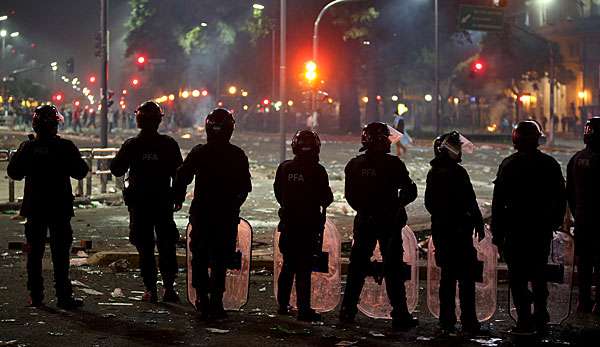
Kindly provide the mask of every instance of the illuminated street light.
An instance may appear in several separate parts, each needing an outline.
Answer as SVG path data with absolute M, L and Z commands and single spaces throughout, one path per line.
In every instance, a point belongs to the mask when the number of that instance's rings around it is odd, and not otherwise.
M 248 96 L 248 92 L 246 91 L 242 91 L 241 95 L 244 97 L 247 97 Z
M 581 99 L 585 99 L 587 96 L 587 91 L 579 91 L 578 93 L 578 97 Z
M 203 27 L 207 27 L 209 25 L 205 22 L 203 22 L 199 24 L 201 25 L 199 26 Z
M 208 91 L 206 90 L 202 90 L 201 95 L 205 97 L 208 96 Z
M 196 89 L 192 91 L 192 96 L 195 97 L 199 97 L 200 95 L 200 91 Z
M 174 101 L 175 100 L 175 96 L 174 94 L 170 94 L 168 97 L 169 102 L 170 101 Z
M 453 102 L 456 106 L 457 105 L 460 103 L 460 99 L 458 97 L 454 97 L 456 98 L 453 98 Z
M 425 101 L 427 102 L 431 102 L 433 99 L 432 95 L 428 94 L 427 93 L 424 97 Z
M 18 32 L 14 32 L 10 34 L 10 37 L 14 38 L 19 36 L 20 33 Z
M 4 16 L 0 16 L 0 21 L 4 21 L 8 19 L 8 16 L 6 15 L 2 15 Z
M 363 98 L 361 99 L 365 104 L 369 102 L 369 98 L 367 96 L 363 96 L 365 97 L 361 97 Z
M 4 38 L 5 37 L 7 36 L 7 31 L 3 29 L 1 30 L 0 31 L 0 37 Z
M 181 97 L 185 99 L 187 99 L 190 95 L 189 91 L 185 90 L 181 93 Z
M 230 86 L 228 90 L 229 94 L 233 95 L 237 93 L 237 88 L 234 86 Z
M 293 100 L 289 100 L 287 103 L 288 106 L 291 107 L 294 105 L 294 101 Z
M 397 95 L 393 95 L 391 98 L 392 101 L 396 102 L 400 99 L 399 98 Z
M 253 9 L 258 10 L 264 10 L 265 6 L 261 4 L 256 3 L 252 5 Z

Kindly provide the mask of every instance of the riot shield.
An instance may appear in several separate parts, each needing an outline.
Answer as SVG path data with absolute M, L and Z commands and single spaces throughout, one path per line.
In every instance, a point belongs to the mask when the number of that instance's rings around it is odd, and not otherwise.
M 497 297 L 497 250 L 496 246 L 492 244 L 492 234 L 486 224 L 485 237 L 480 243 L 474 236 L 473 243 L 476 250 L 478 260 L 483 263 L 483 273 L 482 280 L 476 282 L 476 312 L 478 320 L 482 322 L 490 319 L 496 311 Z M 435 259 L 435 246 L 431 237 L 428 246 L 427 291 L 427 304 L 430 311 L 437 319 L 440 311 L 439 299 L 439 288 L 441 276 L 441 270 L 437 265 Z M 457 284 L 456 297 L 456 315 L 460 318 L 459 290 Z
M 550 317 L 550 324 L 561 324 L 569 317 L 572 307 L 572 289 L 575 257 L 574 250 L 574 241 L 573 236 L 569 233 L 560 231 L 554 233 L 553 239 L 551 243 L 551 250 L 545 272 L 549 294 L 547 301 L 547 306 Z M 516 321 L 517 319 L 516 311 L 510 291 L 509 292 L 509 310 L 511 318 Z
M 327 218 L 324 231 L 322 251 L 328 253 L 328 272 L 313 272 L 311 278 L 311 307 L 318 312 L 326 312 L 334 310 L 338 304 L 340 299 L 341 285 L 341 236 L 335 225 Z M 274 235 L 273 251 L 274 269 L 274 286 L 275 296 L 277 296 L 278 279 L 283 263 L 283 258 L 279 248 L 279 240 L 280 234 L 276 228 Z M 290 297 L 290 305 L 296 308 L 296 301 L 295 280 Z
M 248 222 L 244 219 L 240 218 L 240 222 L 238 228 L 236 247 L 239 255 L 241 252 L 241 262 L 231 267 L 235 267 L 237 269 L 228 269 L 226 277 L 225 292 L 223 298 L 223 305 L 226 310 L 239 310 L 245 305 L 248 299 L 249 287 L 249 278 L 250 270 L 252 238 L 252 228 Z M 186 235 L 186 243 L 187 247 L 186 251 L 187 261 L 187 287 L 188 301 L 194 306 L 196 299 L 196 292 L 192 285 L 192 253 L 190 249 L 190 233 L 192 229 L 192 225 L 188 224 Z
M 391 319 L 390 314 L 392 310 L 387 294 L 385 283 L 385 278 L 379 285 L 372 276 L 368 276 L 365 280 L 358 307 L 361 312 L 369 317 L 379 319 Z M 403 261 L 410 266 L 410 280 L 405 281 L 406 296 L 408 311 L 413 313 L 418 303 L 418 293 L 419 289 L 417 255 L 417 241 L 414 233 L 409 226 L 405 226 L 402 230 L 403 248 Z M 371 259 L 373 261 L 382 262 L 381 254 L 378 242 Z

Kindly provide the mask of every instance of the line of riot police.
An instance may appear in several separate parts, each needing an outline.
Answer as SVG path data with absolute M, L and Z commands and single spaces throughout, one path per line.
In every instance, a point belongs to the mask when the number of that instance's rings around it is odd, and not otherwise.
M 442 330 L 453 333 L 457 322 L 455 300 L 458 285 L 462 331 L 475 335 L 481 330 L 476 297 L 484 276 L 491 285 L 487 290 L 493 303 L 488 319 L 495 311 L 495 249 L 490 251 L 493 267 L 487 270 L 477 245 L 488 237 L 508 264 L 510 289 L 517 316 L 514 334 L 542 333 L 550 320 L 548 309 L 548 263 L 554 232 L 562 227 L 567 201 L 575 220 L 575 232 L 579 277 L 579 311 L 600 313 L 600 293 L 591 299 L 592 273 L 599 270 L 599 218 L 593 215 L 598 208 L 600 141 L 600 116 L 589 120 L 585 129 L 586 148 L 576 154 L 568 164 L 566 186 L 558 161 L 538 150 L 544 133 L 535 121 L 520 122 L 512 132 L 516 152 L 502 161 L 494 184 L 491 235 L 487 235 L 468 173 L 461 165 L 463 147 L 473 145 L 456 131 L 443 135 L 434 140 L 434 156 L 428 176 L 424 203 L 431 216 L 431 262 L 440 277 L 427 283 L 438 291 L 431 310 L 438 313 Z M 184 161 L 176 140 L 157 131 L 164 114 L 159 105 L 149 100 L 135 110 L 139 134 L 125 142 L 110 165 L 114 176 L 127 176 L 124 198 L 130 213 L 130 241 L 138 250 L 144 287 L 143 301 L 158 302 L 157 273 L 161 273 L 164 290 L 162 298 L 166 303 L 180 301 L 174 286 L 177 273 L 176 244 L 179 234 L 172 214 L 182 208 L 187 186 L 195 179 L 194 197 L 190 208 L 188 294 L 202 319 L 220 319 L 226 316 L 229 274 L 236 273 L 242 284 L 248 286 L 250 241 L 242 248 L 238 229 L 251 236 L 251 228 L 240 217 L 240 209 L 252 188 L 248 159 L 242 149 L 230 143 L 235 121 L 229 110 L 217 109 L 206 117 L 207 143 L 194 146 Z M 361 305 L 388 305 L 393 330 L 403 331 L 419 324 L 407 304 L 407 295 L 416 303 L 418 283 L 414 236 L 407 226 L 406 206 L 417 198 L 417 187 L 401 159 L 390 154 L 390 129 L 385 123 L 371 123 L 362 130 L 360 153 L 345 168 L 345 197 L 356 213 L 347 282 L 340 312 L 340 322 L 352 323 Z M 339 234 L 325 216 L 333 197 L 326 171 L 319 161 L 321 143 L 315 131 L 298 131 L 292 141 L 293 159 L 279 164 L 274 183 L 275 197 L 280 206 L 276 240 L 282 261 L 276 265 L 278 314 L 289 315 L 295 295 L 299 321 L 320 321 L 320 314 L 311 306 L 311 291 L 326 296 L 326 286 L 335 286 L 327 310 L 333 309 L 339 299 Z M 32 120 L 36 136 L 24 142 L 9 163 L 8 174 L 14 179 L 26 179 L 22 213 L 26 218 L 28 288 L 32 307 L 43 305 L 44 294 L 41 263 L 49 229 L 58 306 L 70 310 L 84 303 L 73 295 L 68 273 L 68 257 L 72 236 L 69 219 L 73 216 L 70 177 L 81 179 L 90 171 L 73 143 L 56 135 L 61 116 L 54 106 L 38 106 Z M 366 279 L 374 279 L 379 296 L 370 301 L 364 289 Z M 159 253 L 158 271 L 154 254 L 155 244 Z M 337 272 L 329 277 L 314 274 Z

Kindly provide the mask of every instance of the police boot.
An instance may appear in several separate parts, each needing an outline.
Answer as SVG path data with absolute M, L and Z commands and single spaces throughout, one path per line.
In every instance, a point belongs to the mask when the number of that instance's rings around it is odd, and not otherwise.
M 319 314 L 314 310 L 309 308 L 310 309 L 307 309 L 299 310 L 297 318 L 299 321 L 310 322 L 317 322 L 321 321 L 321 315 Z
M 211 319 L 220 320 L 225 319 L 227 318 L 227 314 L 223 306 L 223 295 L 222 293 L 220 294 L 211 294 L 210 299 L 210 305 L 209 314 Z
M 396 318 L 392 318 L 392 330 L 397 332 L 401 332 L 406 331 L 417 326 L 419 323 L 418 319 L 409 314 L 406 315 L 401 317 Z
M 147 289 L 142 296 L 142 301 L 150 303 L 157 303 L 158 301 L 158 296 L 157 289 Z
M 44 305 L 43 300 L 44 300 L 44 296 L 45 295 L 41 294 L 30 293 L 30 295 L 28 301 L 28 305 L 31 307 L 40 307 Z
M 197 290 L 196 289 L 197 296 L 196 300 L 194 304 L 195 308 L 199 315 L 198 314 L 199 319 L 204 320 L 210 319 L 209 318 L 209 300 L 208 295 L 202 294 Z
M 164 287 L 164 291 L 162 300 L 163 302 L 172 303 L 177 303 L 181 302 L 179 296 L 172 283 L 170 284 L 166 284 Z
M 83 299 L 71 296 L 63 298 L 58 298 L 57 302 L 57 306 L 62 309 L 67 310 L 77 309 L 78 308 L 83 306 L 84 304 Z

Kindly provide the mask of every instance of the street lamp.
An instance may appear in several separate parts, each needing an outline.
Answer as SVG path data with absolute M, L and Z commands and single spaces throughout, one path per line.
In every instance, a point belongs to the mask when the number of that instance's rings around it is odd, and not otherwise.
M 14 32 L 10 34 L 10 37 L 14 38 L 19 36 L 19 32 Z
M 4 16 L 0 16 L 0 21 L 4 21 L 8 19 L 8 16 L 6 15 L 2 15 Z

